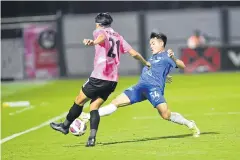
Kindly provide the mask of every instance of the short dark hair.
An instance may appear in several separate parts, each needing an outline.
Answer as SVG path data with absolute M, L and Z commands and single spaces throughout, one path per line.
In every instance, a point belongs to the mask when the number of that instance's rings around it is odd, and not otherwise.
M 165 34 L 156 32 L 152 32 L 150 36 L 151 40 L 153 38 L 161 39 L 164 43 L 164 48 L 166 46 L 167 40 L 167 36 Z
M 99 13 L 95 18 L 95 23 L 98 23 L 102 26 L 111 26 L 112 21 L 113 23 L 113 18 L 111 16 L 108 12 L 104 13 Z
M 195 31 L 194 29 L 194 33 L 196 36 L 200 36 L 201 31 L 197 29 Z

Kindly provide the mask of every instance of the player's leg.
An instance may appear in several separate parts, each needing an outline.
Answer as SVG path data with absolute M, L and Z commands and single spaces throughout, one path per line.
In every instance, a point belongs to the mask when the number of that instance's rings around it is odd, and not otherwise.
M 125 107 L 129 105 L 143 101 L 146 99 L 142 94 L 142 86 L 139 84 L 136 85 L 131 87 L 130 87 L 123 92 L 123 93 L 118 96 L 108 105 L 100 108 L 99 111 L 100 116 L 105 116 L 109 115 L 113 113 L 118 109 L 116 108 Z
M 169 108 L 168 107 L 167 103 L 163 102 L 163 103 L 157 105 L 156 108 L 163 119 L 168 120 L 181 125 L 185 125 L 190 128 L 193 126 L 193 123 L 190 121 L 186 119 L 180 114 L 175 112 L 171 112 Z
M 53 129 L 61 132 L 65 134 L 68 134 L 69 130 L 69 128 L 72 122 L 78 117 L 79 117 L 82 112 L 83 108 L 83 105 L 90 99 L 83 93 L 82 89 L 79 94 L 76 98 L 73 105 L 72 106 L 69 111 L 64 122 L 62 123 L 56 123 L 54 122 L 50 123 L 50 125 Z
M 147 96 L 149 100 L 155 108 L 156 108 L 163 119 L 173 122 L 178 124 L 187 126 L 188 128 L 192 130 L 194 136 L 199 136 L 200 132 L 196 125 L 193 121 L 188 120 L 185 118 L 180 114 L 176 112 L 171 112 L 168 106 L 160 88 L 151 88 L 151 92 L 149 92 L 148 96 Z
M 102 107 L 98 110 L 99 112 L 100 117 L 105 116 L 111 115 L 113 113 L 118 109 L 116 108 L 127 106 L 131 104 L 129 97 L 124 93 L 122 93 L 116 97 L 111 103 L 107 105 Z M 79 117 L 86 122 L 87 121 L 90 119 L 90 115 L 91 114 L 87 113 L 82 112 L 81 116 Z
M 106 116 L 110 115 L 116 111 L 118 107 L 124 107 L 135 103 L 140 102 L 146 99 L 145 96 L 144 98 L 140 89 L 142 88 L 138 85 L 136 85 L 127 89 L 121 94 L 119 95 L 109 104 L 100 108 L 99 110 L 99 114 L 102 118 L 102 116 Z M 79 117 L 82 119 L 87 120 L 85 119 L 90 119 L 90 114 L 88 113 L 84 113 Z
M 193 133 L 193 136 L 198 137 L 200 135 L 200 131 L 197 127 L 194 121 L 189 120 L 184 117 L 179 113 L 175 112 L 171 112 L 168 107 L 167 104 L 168 103 L 161 103 L 156 106 L 156 108 L 163 119 L 170 121 L 174 123 L 187 126 Z
M 90 106 L 90 135 L 87 142 L 86 147 L 94 146 L 96 141 L 96 135 L 100 121 L 100 118 L 98 110 L 101 105 L 107 100 L 109 96 L 115 89 L 117 85 L 117 82 L 106 81 L 100 80 L 96 80 L 95 83 L 95 98 L 92 99 Z
M 93 99 L 90 104 L 90 135 L 87 142 L 86 147 L 94 146 L 96 141 L 96 136 L 98 128 L 100 122 L 100 118 L 98 110 L 100 106 L 104 103 L 104 99 L 100 98 L 95 98 L 97 99 Z
M 113 100 L 112 101 L 109 105 L 101 107 L 99 110 L 100 117 L 101 116 L 105 116 L 109 115 L 113 113 L 118 109 L 116 108 L 127 106 L 131 104 L 131 102 L 129 98 L 125 93 L 122 93 L 119 95 Z
M 92 80 L 90 78 L 83 86 L 77 97 L 75 99 L 74 103 L 70 109 L 68 113 L 64 122 L 62 123 L 56 123 L 54 122 L 50 123 L 50 125 L 53 129 L 61 132 L 65 134 L 68 134 L 69 130 L 69 128 L 71 124 L 75 119 L 81 115 L 83 109 L 83 105 L 88 101 L 90 100 L 90 98 L 94 96 L 94 90 L 93 86 L 88 82 Z

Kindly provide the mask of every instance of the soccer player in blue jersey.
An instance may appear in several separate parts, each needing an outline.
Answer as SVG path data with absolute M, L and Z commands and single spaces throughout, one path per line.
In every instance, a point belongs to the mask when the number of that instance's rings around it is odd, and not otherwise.
M 150 46 L 153 54 L 148 60 L 151 64 L 151 68 L 144 67 L 141 74 L 139 81 L 137 84 L 127 89 L 115 99 L 108 105 L 99 109 L 100 116 L 104 116 L 109 115 L 116 111 L 118 107 L 126 106 L 146 100 L 150 101 L 154 108 L 159 112 L 160 116 L 164 119 L 178 124 L 187 126 L 192 132 L 194 137 L 198 137 L 200 135 L 200 131 L 197 127 L 194 121 L 188 120 L 178 113 L 170 111 L 168 106 L 164 97 L 164 91 L 166 79 L 171 81 L 171 78 L 167 76 L 171 70 L 171 69 L 176 68 L 184 69 L 185 67 L 184 63 L 179 59 L 175 58 L 173 50 L 165 50 L 165 46 L 167 42 L 167 38 L 164 34 L 160 33 L 152 32 L 150 36 Z M 86 119 L 90 119 L 90 114 L 83 113 L 79 118 Z

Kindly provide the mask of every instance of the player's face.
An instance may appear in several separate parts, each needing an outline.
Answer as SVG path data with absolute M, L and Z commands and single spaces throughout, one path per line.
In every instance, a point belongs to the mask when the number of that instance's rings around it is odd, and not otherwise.
M 100 28 L 102 26 L 100 24 L 96 23 L 96 29 Z
M 150 47 L 153 54 L 155 54 L 159 52 L 163 49 L 163 41 L 161 39 L 153 38 L 151 39 L 150 40 Z

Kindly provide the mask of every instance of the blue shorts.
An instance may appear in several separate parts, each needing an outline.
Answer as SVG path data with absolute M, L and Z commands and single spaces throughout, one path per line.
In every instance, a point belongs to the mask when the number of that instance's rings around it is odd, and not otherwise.
M 154 86 L 147 84 L 141 84 L 139 83 L 127 89 L 124 92 L 128 97 L 130 100 L 131 104 L 132 104 L 144 101 L 144 100 L 148 99 L 153 106 L 156 107 L 160 104 L 162 103 L 166 103 L 164 96 L 163 97 L 164 92 L 160 87 Z

